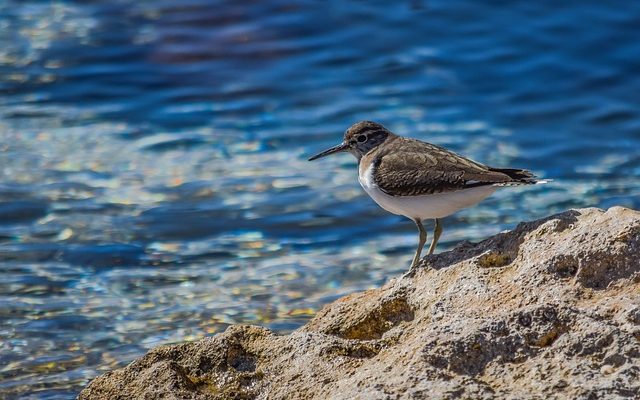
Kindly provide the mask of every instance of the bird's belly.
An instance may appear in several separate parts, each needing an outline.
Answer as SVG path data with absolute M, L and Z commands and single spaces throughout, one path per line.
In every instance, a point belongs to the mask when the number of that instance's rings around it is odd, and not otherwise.
M 461 209 L 473 206 L 492 194 L 498 188 L 494 186 L 482 186 L 450 192 L 420 195 L 414 196 L 392 196 L 385 193 L 374 183 L 370 174 L 365 173 L 364 176 L 360 176 L 359 180 L 361 185 L 370 197 L 382 208 L 392 213 L 414 219 L 428 219 L 445 217 L 452 214 Z

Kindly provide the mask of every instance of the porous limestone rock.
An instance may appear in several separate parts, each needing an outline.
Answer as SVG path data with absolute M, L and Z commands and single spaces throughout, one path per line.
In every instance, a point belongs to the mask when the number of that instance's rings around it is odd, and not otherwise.
M 95 378 L 80 394 L 78 399 L 439 399 L 470 398 L 545 399 L 549 398 L 596 399 L 640 398 L 640 212 L 615 206 L 606 211 L 593 208 L 572 210 L 537 221 L 519 224 L 515 230 L 496 235 L 478 244 L 463 243 L 451 251 L 423 258 L 420 268 L 377 289 L 346 296 L 325 307 L 310 323 L 288 335 L 278 335 L 264 328 L 252 326 L 230 326 L 226 332 L 199 341 L 155 348 L 126 367 Z

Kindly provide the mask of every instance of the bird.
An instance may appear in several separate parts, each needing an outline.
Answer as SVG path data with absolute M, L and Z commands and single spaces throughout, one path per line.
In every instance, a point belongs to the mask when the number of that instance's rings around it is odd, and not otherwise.
M 312 161 L 333 154 L 344 152 L 351 153 L 358 160 L 358 180 L 363 189 L 380 207 L 389 212 L 409 218 L 416 224 L 419 234 L 418 245 L 410 269 L 411 271 L 419 265 L 422 251 L 427 239 L 427 235 L 422 222 L 431 219 L 435 221 L 431 243 L 428 250 L 429 255 L 433 254 L 443 230 L 442 219 L 462 209 L 474 206 L 502 187 L 529 185 L 548 182 L 548 180 L 539 179 L 529 170 L 514 168 L 497 168 L 488 166 L 457 154 L 440 146 L 412 138 L 396 135 L 379 123 L 371 121 L 360 121 L 349 127 L 345 132 L 342 142 L 309 158 Z

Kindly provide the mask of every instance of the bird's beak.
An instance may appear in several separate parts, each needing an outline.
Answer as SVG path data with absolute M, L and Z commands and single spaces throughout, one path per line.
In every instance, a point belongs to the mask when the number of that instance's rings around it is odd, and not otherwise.
M 312 161 L 329 155 L 334 153 L 346 151 L 349 149 L 348 143 L 344 142 L 340 143 L 340 144 L 330 148 L 309 158 L 308 161 Z

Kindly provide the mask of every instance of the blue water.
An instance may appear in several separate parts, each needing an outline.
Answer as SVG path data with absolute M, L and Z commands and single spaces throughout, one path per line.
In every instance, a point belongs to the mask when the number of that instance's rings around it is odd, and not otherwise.
M 416 239 L 413 223 L 380 210 L 358 187 L 354 160 L 346 154 L 308 163 L 306 157 L 340 141 L 344 129 L 361 118 L 379 121 L 396 132 L 436 143 L 491 165 L 522 167 L 556 180 L 548 185 L 500 191 L 479 206 L 446 219 L 441 251 L 463 240 L 479 240 L 524 221 L 573 207 L 621 205 L 640 209 L 640 3 L 627 1 L 537 2 L 410 1 L 270 2 L 184 0 L 114 1 L 57 1 L 3 0 L 0 9 L 0 398 L 70 399 L 95 375 L 125 364 L 155 345 L 199 338 L 219 332 L 231 323 L 255 323 L 285 333 L 301 325 L 325 304 L 346 293 L 377 286 L 408 268 Z

